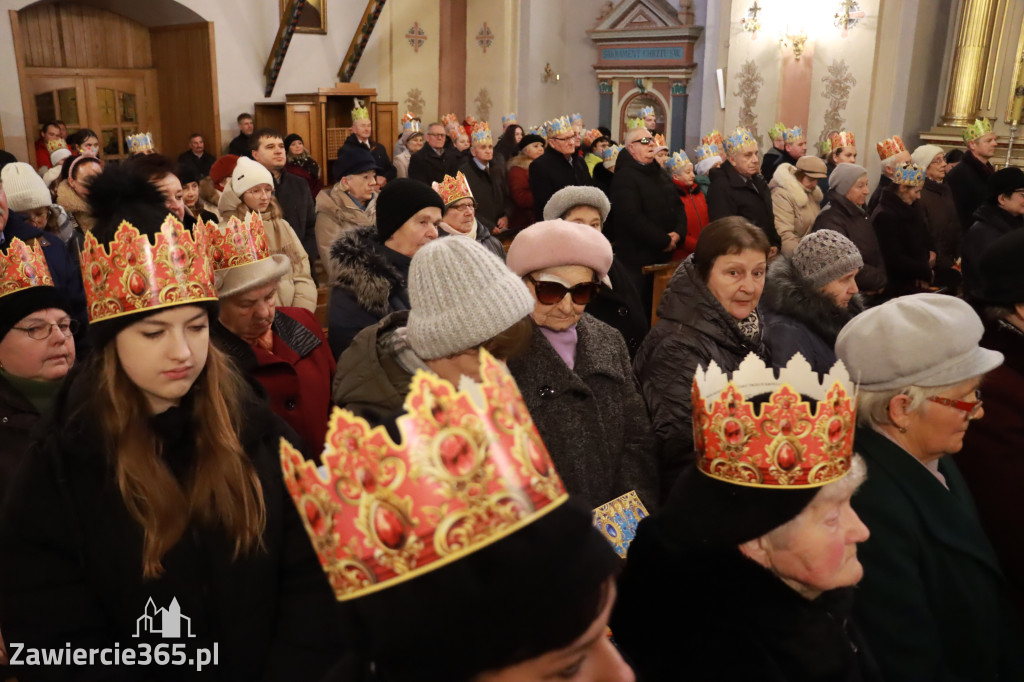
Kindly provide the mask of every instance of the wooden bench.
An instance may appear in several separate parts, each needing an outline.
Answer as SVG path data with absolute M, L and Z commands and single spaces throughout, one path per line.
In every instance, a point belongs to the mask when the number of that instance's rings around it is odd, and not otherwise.
M 682 261 L 673 261 L 668 263 L 658 264 L 643 267 L 641 272 L 645 275 L 653 275 L 653 286 L 652 315 L 651 322 L 652 328 L 659 318 L 657 312 L 660 301 L 670 281 L 676 270 Z

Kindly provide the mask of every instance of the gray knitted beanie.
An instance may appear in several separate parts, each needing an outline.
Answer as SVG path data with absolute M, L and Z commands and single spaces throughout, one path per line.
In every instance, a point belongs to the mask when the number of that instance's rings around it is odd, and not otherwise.
M 482 344 L 510 327 L 534 311 L 534 299 L 524 282 L 507 268 L 501 260 L 473 239 L 454 236 L 435 240 L 420 249 L 413 258 L 410 266 L 408 289 L 411 307 L 407 324 L 408 341 L 412 349 L 421 359 L 428 360 L 452 356 Z
M 815 288 L 819 288 L 839 278 L 853 270 L 863 268 L 863 258 L 856 245 L 845 236 L 833 230 L 824 229 L 807 234 L 801 239 L 792 256 L 793 265 L 800 275 Z
M 864 167 L 854 164 L 841 163 L 835 166 L 830 175 L 828 183 L 830 190 L 835 190 L 839 195 L 844 196 L 848 193 L 855 183 L 863 176 L 867 175 L 867 171 Z

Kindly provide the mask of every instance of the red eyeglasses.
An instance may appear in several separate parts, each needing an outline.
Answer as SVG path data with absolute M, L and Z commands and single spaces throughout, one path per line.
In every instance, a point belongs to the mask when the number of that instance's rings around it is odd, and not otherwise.
M 982 396 L 980 388 L 974 391 L 976 401 L 962 401 L 939 397 L 930 397 L 926 400 L 939 404 L 955 408 L 967 413 L 967 418 L 970 419 L 974 417 L 980 409 L 982 405 Z
M 577 284 L 570 288 L 557 282 L 545 281 L 539 281 L 528 275 L 527 279 L 533 284 L 536 297 L 539 302 L 546 305 L 554 305 L 562 301 L 567 293 L 571 295 L 571 300 L 578 305 L 588 304 L 599 289 L 599 283 L 594 281 Z

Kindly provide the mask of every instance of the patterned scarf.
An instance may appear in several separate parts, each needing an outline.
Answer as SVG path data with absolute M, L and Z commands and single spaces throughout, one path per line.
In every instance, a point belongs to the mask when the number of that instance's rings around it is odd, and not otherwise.
M 758 314 L 755 309 L 745 318 L 737 323 L 742 335 L 750 341 L 756 341 L 760 331 L 760 322 Z

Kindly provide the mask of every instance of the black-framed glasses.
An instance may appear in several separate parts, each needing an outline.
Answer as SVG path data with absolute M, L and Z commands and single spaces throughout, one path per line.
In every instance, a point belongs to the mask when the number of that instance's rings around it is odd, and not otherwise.
M 963 401 L 940 397 L 927 397 L 928 401 L 957 409 L 967 413 L 967 418 L 970 419 L 974 417 L 980 409 L 982 405 L 982 394 L 981 389 L 974 390 L 975 401 Z
M 636 143 L 643 145 L 648 145 L 654 142 L 654 139 L 651 137 L 644 137 L 634 141 Z
M 53 327 L 56 327 L 61 334 L 66 338 L 70 337 L 77 332 L 79 325 L 77 320 L 71 319 L 66 319 L 55 323 L 45 322 L 34 324 L 29 327 L 11 327 L 25 333 L 32 339 L 37 340 L 45 340 L 51 335 Z
M 567 287 L 557 282 L 536 280 L 533 276 L 528 275 L 527 279 L 533 284 L 536 297 L 539 302 L 546 305 L 554 305 L 562 301 L 567 293 L 571 295 L 571 300 L 578 305 L 587 305 L 599 290 L 600 284 L 594 281 L 577 284 L 571 287 Z

